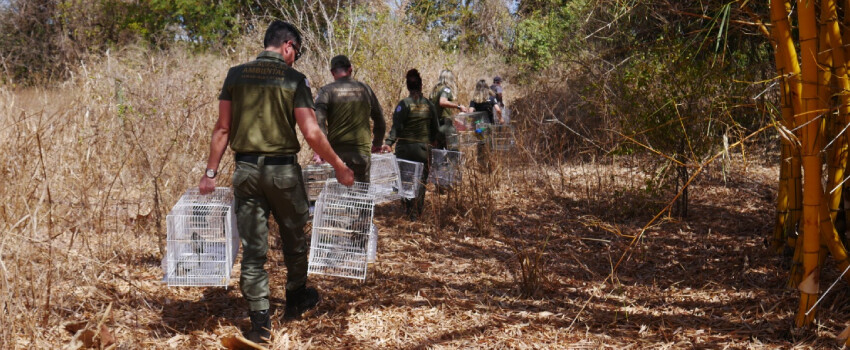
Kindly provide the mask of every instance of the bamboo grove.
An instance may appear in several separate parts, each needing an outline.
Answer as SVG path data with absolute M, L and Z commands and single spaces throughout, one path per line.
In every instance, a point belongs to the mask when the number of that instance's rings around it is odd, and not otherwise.
M 777 253 L 793 249 L 793 262 L 788 284 L 800 291 L 800 302 L 795 321 L 797 328 L 811 325 L 815 316 L 815 305 L 820 293 L 820 271 L 825 260 L 829 255 L 843 272 L 850 264 L 845 246 L 836 227 L 842 231 L 848 216 L 838 215 L 840 210 L 850 210 L 842 206 L 842 190 L 848 173 L 848 140 L 847 131 L 850 120 L 850 84 L 847 59 L 850 55 L 850 0 L 811 0 L 792 3 L 781 0 L 770 0 L 771 35 L 774 45 L 776 66 L 779 76 L 782 118 L 778 133 L 782 136 L 780 176 L 777 204 L 777 215 L 771 247 Z M 797 43 L 791 26 L 796 25 Z

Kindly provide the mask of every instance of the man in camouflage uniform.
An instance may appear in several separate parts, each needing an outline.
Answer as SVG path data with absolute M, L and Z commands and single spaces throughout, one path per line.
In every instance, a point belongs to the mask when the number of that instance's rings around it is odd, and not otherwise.
M 351 78 L 352 68 L 351 63 L 347 57 L 343 55 L 332 57 L 330 64 L 330 69 L 335 81 L 322 87 L 319 91 L 315 101 L 318 123 L 327 137 L 333 149 L 354 172 L 356 182 L 369 182 L 371 151 L 376 152 L 380 150 L 382 140 L 386 130 L 386 124 L 377 98 L 371 88 L 366 84 Z M 369 124 L 370 117 L 373 123 L 373 129 L 371 134 Z M 321 162 L 321 157 L 313 157 L 317 162 Z
M 303 228 L 308 218 L 308 203 L 296 155 L 301 148 L 294 129 L 297 124 L 308 144 L 334 167 L 339 182 L 350 186 L 353 182 L 353 173 L 333 151 L 316 122 L 309 85 L 304 75 L 291 67 L 300 55 L 301 35 L 291 24 L 276 20 L 267 29 L 264 40 L 265 50 L 253 61 L 230 68 L 219 96 L 219 117 L 213 131 L 207 169 L 199 184 L 201 193 L 206 194 L 214 191 L 216 172 L 227 145 L 235 152 L 236 169 L 232 177 L 237 225 L 243 250 L 240 283 L 241 290 L 248 303 L 252 328 L 245 336 L 255 342 L 266 342 L 270 336 L 269 293 L 269 277 L 263 266 L 267 262 L 268 241 L 268 215 L 273 214 L 279 225 L 287 271 L 285 320 L 296 318 L 318 303 L 319 296 L 315 289 L 306 287 L 307 275 L 307 244 Z

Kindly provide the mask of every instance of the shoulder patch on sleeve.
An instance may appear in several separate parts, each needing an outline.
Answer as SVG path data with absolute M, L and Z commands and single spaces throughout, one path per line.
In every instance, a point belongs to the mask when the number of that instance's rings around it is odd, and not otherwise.
M 308 79 L 305 77 L 304 81 L 307 88 L 310 88 L 311 87 Z
M 402 110 L 402 106 L 403 105 L 399 104 L 396 109 L 396 110 L 394 111 L 399 112 Z

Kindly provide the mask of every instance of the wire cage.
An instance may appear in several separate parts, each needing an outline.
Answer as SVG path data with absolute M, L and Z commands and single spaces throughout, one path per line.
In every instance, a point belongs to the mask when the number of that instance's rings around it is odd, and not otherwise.
M 163 260 L 164 280 L 168 286 L 228 286 L 233 265 L 239 249 L 239 237 L 236 225 L 233 192 L 229 187 L 217 187 L 212 194 L 200 195 L 198 188 L 191 188 L 181 197 L 166 217 L 167 227 L 167 239 L 166 254 Z
M 401 159 L 397 159 L 397 164 L 399 171 L 399 177 L 401 184 L 399 194 L 401 197 L 410 199 L 415 198 L 420 187 L 424 185 L 421 180 L 424 167 L 423 163 Z
M 324 187 L 327 180 L 335 178 L 335 172 L 332 166 L 328 164 L 311 164 L 306 166 L 302 169 L 302 173 L 306 192 L 310 201 L 316 201 L 319 195 Z
M 375 196 L 370 192 L 370 184 L 355 182 L 354 186 L 346 187 L 333 180 L 329 180 L 326 184 L 316 203 L 313 221 L 311 242 L 307 273 L 365 280 L 367 271 L 369 248 L 376 236 L 372 235 L 372 221 L 374 213 Z
M 491 149 L 495 151 L 508 151 L 513 149 L 515 145 L 515 138 L 513 126 L 508 124 L 499 124 L 490 126 L 490 141 Z
M 378 233 L 378 229 L 376 225 L 372 224 L 371 226 L 370 233 L 368 248 L 367 253 L 367 263 L 374 263 L 376 260 L 377 247 Z
M 487 114 L 484 112 L 474 112 L 472 113 L 460 113 L 454 116 L 454 125 L 458 131 L 474 131 L 479 123 L 485 122 L 484 119 Z
M 402 186 L 400 179 L 399 167 L 394 154 L 390 153 L 384 153 L 382 154 L 372 154 L 371 159 L 370 178 L 371 190 L 375 197 L 376 203 L 378 204 L 399 199 L 399 191 Z
M 450 186 L 461 183 L 462 177 L 462 152 L 437 149 L 431 149 L 431 161 L 429 175 L 429 182 L 439 186 Z

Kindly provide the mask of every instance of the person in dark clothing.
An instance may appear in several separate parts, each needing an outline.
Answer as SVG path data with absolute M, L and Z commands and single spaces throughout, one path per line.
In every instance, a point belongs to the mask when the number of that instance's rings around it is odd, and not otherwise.
M 502 78 L 499 76 L 497 76 L 493 78 L 493 85 L 490 86 L 490 90 L 492 91 L 501 107 L 504 107 L 503 95 Z
M 380 150 L 385 133 L 386 126 L 382 110 L 377 98 L 371 88 L 366 84 L 351 78 L 352 68 L 350 60 L 343 55 L 333 57 L 330 63 L 330 71 L 336 81 L 320 88 L 315 103 L 317 120 L 333 149 L 354 172 L 356 182 L 370 182 L 370 168 L 371 152 Z M 317 154 L 313 160 L 319 164 L 323 161 Z M 370 118 L 374 126 L 370 132 Z
M 291 67 L 299 57 L 302 43 L 300 32 L 290 24 L 276 19 L 267 29 L 264 40 L 264 51 L 253 61 L 230 68 L 219 96 L 219 116 L 212 133 L 210 151 L 205 173 L 199 182 L 200 194 L 209 194 L 215 189 L 215 180 L 224 151 L 229 146 L 235 153 L 235 170 L 231 178 L 235 199 L 236 222 L 242 246 L 240 288 L 248 306 L 252 329 L 245 334 L 247 339 L 256 343 L 267 343 L 271 335 L 269 275 L 265 269 L 268 249 L 268 218 L 271 213 L 279 225 L 287 271 L 285 319 L 295 319 L 319 303 L 319 294 L 315 288 L 307 287 L 308 247 L 304 227 L 309 217 L 307 196 L 304 190 L 302 174 L 296 155 L 302 149 L 295 130 L 297 125 L 304 138 L 313 150 L 331 164 L 340 183 L 350 187 L 354 182 L 354 174 L 333 150 L 318 126 L 314 112 L 314 105 L 306 76 Z
M 482 79 L 477 82 L 472 99 L 469 105 L 471 109 L 470 112 L 486 112 L 486 123 L 494 124 L 497 120 L 499 124 L 503 124 L 502 115 L 502 110 L 499 102 L 495 94 L 489 89 L 488 89 L 486 81 Z
M 486 81 L 482 79 L 477 82 L 470 106 L 471 112 L 484 112 L 483 118 L 477 122 L 493 125 L 497 120 L 499 124 L 503 124 L 501 107 L 494 93 L 488 87 Z M 484 138 L 477 145 L 477 159 L 480 167 L 488 173 L 492 171 L 492 167 L 490 161 L 490 152 L 488 139 Z M 476 127 L 476 132 L 485 132 L 486 125 L 481 127 Z
M 392 151 L 392 147 L 395 143 L 395 154 L 397 158 L 417 162 L 423 163 L 424 167 L 418 192 L 415 198 L 403 200 L 409 219 L 415 221 L 422 212 L 424 205 L 425 187 L 429 172 L 429 159 L 431 146 L 436 142 L 439 129 L 438 113 L 437 109 L 431 101 L 422 94 L 422 79 L 417 69 L 410 69 L 406 75 L 406 84 L 409 91 L 409 96 L 399 102 L 393 113 L 393 124 L 382 150 L 386 152 Z

